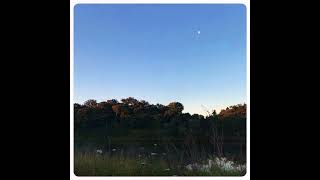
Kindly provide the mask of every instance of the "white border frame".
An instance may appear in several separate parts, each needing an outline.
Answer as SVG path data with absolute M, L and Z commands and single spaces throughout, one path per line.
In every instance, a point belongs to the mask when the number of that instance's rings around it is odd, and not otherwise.
M 209 179 L 213 178 L 218 180 L 235 179 L 241 179 L 245 180 L 250 179 L 250 1 L 248 0 L 197 0 L 199 1 L 191 0 L 128 0 L 70 0 L 70 180 L 83 179 L 93 179 L 91 180 L 100 179 L 130 179 L 134 180 L 143 179 L 147 179 L 151 178 L 157 180 L 170 178 L 175 179 Z M 162 177 L 155 176 L 151 177 L 146 176 L 110 177 L 109 176 L 103 177 L 102 176 L 98 177 L 93 176 L 79 177 L 74 174 L 74 126 L 73 122 L 74 116 L 73 105 L 74 101 L 73 97 L 74 87 L 74 26 L 74 6 L 77 4 L 108 4 L 106 3 L 121 4 L 129 4 L 127 3 L 136 4 L 243 4 L 246 6 L 247 38 L 247 44 L 246 48 L 247 52 L 246 56 L 247 58 L 247 103 L 247 139 L 246 143 L 247 147 L 247 172 L 245 176 L 237 177 L 220 177 L 211 176 L 201 177 L 195 176 L 183 177 L 179 176 L 175 177 L 174 176 L 170 177 L 166 176 Z

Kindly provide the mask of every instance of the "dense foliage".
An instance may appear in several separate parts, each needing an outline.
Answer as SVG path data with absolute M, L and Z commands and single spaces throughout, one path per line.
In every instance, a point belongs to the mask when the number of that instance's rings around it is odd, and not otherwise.
M 132 138 L 136 137 L 145 138 L 163 138 L 167 137 L 183 139 L 184 145 L 199 144 L 209 147 L 217 154 L 224 154 L 228 148 L 232 151 L 232 145 L 240 139 L 245 139 L 246 135 L 246 104 L 240 104 L 229 107 L 223 110 L 218 114 L 214 111 L 206 116 L 195 114 L 183 113 L 184 105 L 178 102 L 173 102 L 167 105 L 157 104 L 155 105 L 143 100 L 140 101 L 134 98 L 130 97 L 119 101 L 114 99 L 105 101 L 99 103 L 95 100 L 88 100 L 83 104 L 74 104 L 74 113 L 75 133 L 80 134 L 86 130 L 99 129 L 103 131 L 103 136 L 110 137 L 125 137 Z M 241 153 L 245 151 L 245 147 L 241 146 L 239 152 L 239 145 L 236 152 Z M 136 135 L 140 132 L 141 135 Z

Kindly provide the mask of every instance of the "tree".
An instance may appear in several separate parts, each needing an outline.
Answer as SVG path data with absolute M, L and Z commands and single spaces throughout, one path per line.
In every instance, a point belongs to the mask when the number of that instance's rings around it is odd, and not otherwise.
M 119 115 L 120 117 L 121 109 L 121 105 L 119 104 L 115 104 L 117 105 L 113 105 L 112 108 L 112 109 L 118 119 Z
M 140 103 L 143 107 L 146 107 L 150 105 L 149 102 L 145 101 L 146 100 L 141 100 Z
M 88 117 L 89 112 L 89 108 L 85 107 L 81 107 L 83 108 L 75 109 L 74 114 L 74 122 L 76 127 L 87 127 L 89 119 L 89 115 Z
M 168 105 L 168 106 L 170 110 L 171 111 L 177 114 L 181 114 L 184 109 L 184 107 L 181 103 L 177 102 L 173 102 Z
M 167 120 L 166 124 L 167 123 L 169 124 L 169 128 L 171 128 L 173 133 L 177 135 L 178 135 L 179 130 L 179 126 L 181 123 L 181 117 L 180 117 L 184 108 L 182 104 L 178 102 L 172 102 L 167 106 L 167 110 L 165 111 L 164 116 Z
M 106 131 L 109 132 L 111 131 L 111 127 L 112 127 L 115 121 L 114 122 L 115 114 L 112 109 L 112 105 L 106 102 L 101 102 L 97 104 L 97 109 L 100 115 L 100 119 L 102 119 L 105 123 Z
M 110 99 L 112 100 L 107 100 L 106 102 L 111 105 L 115 105 L 119 103 L 116 99 Z
M 82 106 L 80 104 L 76 103 L 74 105 L 74 109 L 75 111 L 81 108 Z
M 129 115 L 130 110 L 129 109 L 128 105 L 124 104 L 115 104 L 117 105 L 113 105 L 112 108 L 113 112 L 116 114 L 116 118 L 117 117 L 119 122 L 122 120 L 120 119 L 124 119 L 128 117 Z
M 90 107 L 95 107 L 97 104 L 96 100 L 90 99 L 84 102 L 84 104 L 85 106 Z
M 190 113 L 183 113 L 182 115 L 182 119 L 185 127 L 188 131 L 190 128 L 189 124 L 192 118 L 192 117 Z
M 130 97 L 128 98 L 122 99 L 121 101 L 125 104 L 129 105 L 130 106 L 134 106 L 138 104 L 140 102 L 138 100 L 132 97 Z

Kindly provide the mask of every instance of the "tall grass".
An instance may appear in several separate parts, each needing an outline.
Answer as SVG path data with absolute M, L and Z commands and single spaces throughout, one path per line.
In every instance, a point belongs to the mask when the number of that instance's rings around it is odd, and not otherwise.
M 190 164 L 205 164 L 211 156 L 214 153 L 208 149 L 209 144 L 200 143 L 198 139 L 190 135 L 183 141 L 178 141 L 173 137 L 163 137 L 160 139 L 149 141 L 132 141 L 133 138 L 139 139 L 146 137 L 151 137 L 138 132 L 134 132 L 131 138 L 123 137 L 116 137 L 112 139 L 111 146 L 107 145 L 107 141 L 104 137 L 102 131 L 95 130 L 91 132 L 81 133 L 75 138 L 76 142 L 74 158 L 74 173 L 78 176 L 174 176 L 172 175 L 181 176 L 241 176 L 246 173 L 242 171 L 227 171 L 218 166 L 213 166 L 207 171 L 203 171 L 195 169 L 189 170 L 185 167 Z M 98 148 L 102 153 L 96 152 Z M 157 153 L 157 155 L 151 155 L 151 153 Z M 117 151 L 112 151 L 113 147 Z M 232 161 L 236 160 L 231 158 Z
M 149 156 L 139 157 L 128 156 L 123 153 L 111 154 L 86 153 L 82 152 L 83 153 L 77 152 L 79 153 L 75 153 L 74 170 L 75 175 L 80 176 L 172 176 L 176 175 L 177 176 L 241 176 L 245 174 L 244 172 L 231 171 L 226 171 L 221 168 L 217 166 L 213 166 L 209 171 L 192 170 L 192 171 L 186 169 L 181 160 L 174 160 L 166 158 Z
M 126 156 L 120 153 L 116 155 L 102 155 L 94 153 L 75 153 L 75 167 L 74 171 L 77 176 L 130 176 L 134 175 L 138 176 L 151 175 L 170 175 L 171 173 L 167 170 L 169 166 L 168 165 L 165 160 L 158 159 L 154 158 L 146 158 L 148 157 L 141 158 L 137 157 L 135 158 Z

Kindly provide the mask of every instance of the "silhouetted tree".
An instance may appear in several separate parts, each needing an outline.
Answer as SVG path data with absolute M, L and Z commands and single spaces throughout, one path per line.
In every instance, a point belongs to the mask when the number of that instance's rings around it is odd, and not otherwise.
M 130 97 L 128 98 L 122 99 L 121 101 L 125 104 L 129 105 L 130 106 L 134 106 L 138 104 L 140 102 L 138 100 L 132 97 Z
M 86 106 L 91 107 L 95 107 L 97 104 L 96 100 L 91 99 L 84 102 L 85 107 Z
M 110 99 L 112 100 L 107 100 L 106 102 L 111 105 L 113 105 L 111 106 L 115 105 L 119 103 L 116 99 Z

